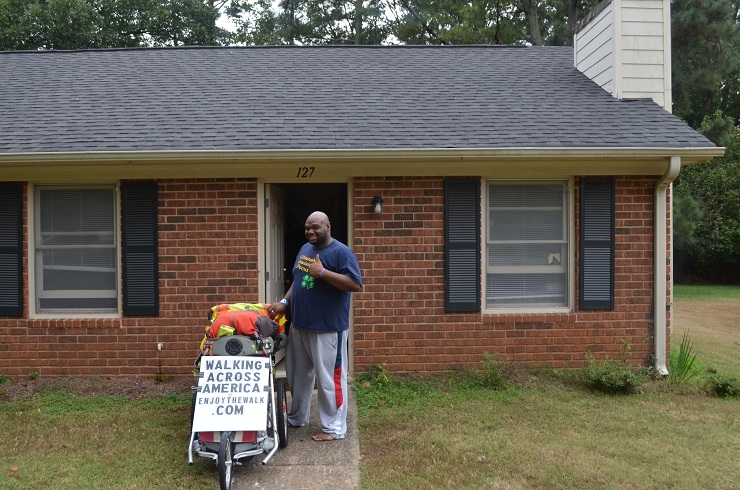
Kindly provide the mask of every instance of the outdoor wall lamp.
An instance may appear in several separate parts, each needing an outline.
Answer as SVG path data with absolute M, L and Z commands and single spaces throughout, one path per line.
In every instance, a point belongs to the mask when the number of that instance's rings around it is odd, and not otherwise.
M 378 196 L 374 196 L 372 200 L 373 210 L 375 214 L 380 214 L 382 211 L 382 205 L 383 201 L 382 197 Z

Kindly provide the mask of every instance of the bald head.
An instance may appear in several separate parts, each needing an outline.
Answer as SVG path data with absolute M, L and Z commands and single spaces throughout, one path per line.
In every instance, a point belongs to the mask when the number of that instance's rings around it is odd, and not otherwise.
M 304 230 L 307 241 L 318 248 L 322 248 L 330 244 L 332 240 L 330 228 L 331 228 L 328 216 L 324 213 L 320 211 L 315 211 L 309 215 L 306 221 Z
M 318 211 L 314 211 L 316 212 L 311 213 L 307 219 L 307 223 L 310 221 L 315 222 L 319 222 L 323 221 L 327 224 L 331 223 L 329 221 L 328 214 L 327 216 L 324 212 Z

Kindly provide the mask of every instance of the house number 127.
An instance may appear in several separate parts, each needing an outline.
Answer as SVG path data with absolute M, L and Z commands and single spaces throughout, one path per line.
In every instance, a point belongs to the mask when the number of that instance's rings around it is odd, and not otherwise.
M 296 177 L 301 178 L 310 178 L 312 175 L 315 169 L 315 167 L 311 166 L 313 167 L 299 167 L 298 170 Z

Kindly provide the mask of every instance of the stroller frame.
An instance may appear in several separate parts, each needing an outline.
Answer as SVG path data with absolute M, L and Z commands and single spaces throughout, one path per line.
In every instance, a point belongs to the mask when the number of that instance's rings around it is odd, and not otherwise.
M 266 357 L 270 358 L 268 381 L 269 390 L 266 431 L 258 431 L 256 440 L 252 442 L 235 442 L 240 431 L 213 432 L 219 437 L 212 442 L 207 442 L 197 439 L 191 423 L 191 435 L 188 450 L 188 464 L 193 465 L 193 454 L 214 460 L 219 468 L 219 477 L 222 490 L 230 489 L 232 465 L 241 465 L 243 460 L 248 460 L 255 456 L 267 453 L 261 464 L 265 466 L 279 449 L 287 446 L 287 405 L 284 379 L 275 379 L 275 356 L 285 338 L 283 333 L 275 343 L 270 337 L 256 339 L 251 337 L 235 335 L 205 340 L 203 352 L 194 363 L 199 368 L 202 355 L 225 356 L 251 356 Z M 191 418 L 194 416 L 197 393 L 197 387 L 193 387 L 193 400 Z

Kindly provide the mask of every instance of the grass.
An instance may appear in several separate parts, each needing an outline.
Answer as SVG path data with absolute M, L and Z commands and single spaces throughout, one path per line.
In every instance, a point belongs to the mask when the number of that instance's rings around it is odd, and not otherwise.
M 455 385 L 443 388 L 439 384 L 422 398 L 368 408 L 363 401 L 359 417 L 362 453 L 361 480 L 365 489 L 464 488 L 584 488 L 733 488 L 740 477 L 736 450 L 740 442 L 737 424 L 738 402 L 692 393 L 670 391 L 628 396 L 598 395 L 550 381 L 504 393 Z
M 80 397 L 65 391 L 51 391 L 36 396 L 34 400 L 19 402 L 0 402 L 0 425 L 3 429 L 3 452 L 0 483 L 1 489 L 160 489 L 213 487 L 214 473 L 205 460 L 188 467 L 186 454 L 189 434 L 190 395 L 175 394 L 130 402 L 122 397 Z
M 361 479 L 363 489 L 466 488 L 476 489 L 707 488 L 735 488 L 740 475 L 737 461 L 740 447 L 739 400 L 713 397 L 704 390 L 705 372 L 677 384 L 666 380 L 647 380 L 634 395 L 620 396 L 597 394 L 576 383 L 577 374 L 558 371 L 531 372 L 529 381 L 515 383 L 514 387 L 492 390 L 486 380 L 497 366 L 486 358 L 480 382 L 471 382 L 471 375 L 392 380 L 392 375 L 383 371 L 383 383 L 374 382 L 375 373 L 357 387 L 361 450 Z M 675 287 L 676 305 L 671 340 L 679 356 L 682 336 L 690 336 L 692 349 L 683 356 L 696 359 L 703 367 L 713 366 L 721 373 L 737 377 L 740 372 L 740 287 Z
M 736 286 L 722 285 L 674 285 L 674 298 L 676 301 L 689 300 L 708 302 L 740 301 L 740 287 Z
M 603 395 L 586 390 L 572 373 L 549 370 L 522 372 L 489 356 L 482 361 L 480 373 L 456 372 L 435 376 L 398 379 L 381 366 L 356 383 L 361 454 L 361 484 L 363 489 L 464 489 L 735 488 L 740 476 L 738 461 L 740 399 L 713 398 L 700 388 L 704 373 L 680 384 L 650 380 L 633 395 Z M 178 393 L 132 401 L 118 396 L 84 397 L 59 389 L 38 394 L 31 400 L 16 402 L 1 401 L 6 379 L 0 373 L 0 423 L 4 453 L 0 461 L 0 489 L 141 489 L 216 488 L 217 473 L 212 462 L 196 457 L 194 466 L 187 465 L 190 394 Z M 671 339 L 677 348 L 685 331 L 689 333 L 698 362 L 730 376 L 740 375 L 740 288 L 686 288 L 678 286 Z M 498 382 L 502 371 L 514 383 Z
M 680 285 L 675 287 L 673 330 L 671 334 L 671 343 L 674 348 L 679 345 L 684 334 L 688 334 L 693 342 L 693 350 L 702 366 L 708 369 L 712 367 L 729 376 L 740 378 L 740 286 L 684 286 Z

